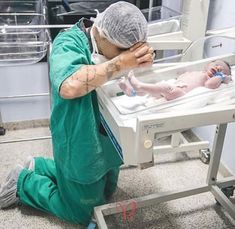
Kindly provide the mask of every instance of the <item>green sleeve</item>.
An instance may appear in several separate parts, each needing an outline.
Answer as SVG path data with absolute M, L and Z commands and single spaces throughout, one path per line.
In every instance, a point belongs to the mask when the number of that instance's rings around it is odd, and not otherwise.
M 90 64 L 90 59 L 91 59 L 89 50 L 89 46 L 87 44 L 85 35 L 81 31 L 77 31 L 77 33 L 72 33 L 69 31 L 65 31 L 57 37 L 53 44 L 53 46 L 50 58 L 50 77 L 52 86 L 59 94 L 60 87 L 63 81 L 77 71 L 81 66 Z

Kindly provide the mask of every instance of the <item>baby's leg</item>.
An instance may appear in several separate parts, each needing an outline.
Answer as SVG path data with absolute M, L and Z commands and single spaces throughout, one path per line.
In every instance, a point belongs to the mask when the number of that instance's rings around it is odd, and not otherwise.
M 172 100 L 182 96 L 186 94 L 186 92 L 181 88 L 176 86 L 172 86 L 170 87 L 163 92 L 162 91 L 162 96 L 165 97 L 166 100 Z
M 164 97 L 168 100 L 172 100 L 182 96 L 186 93 L 184 91 L 182 88 L 174 86 L 171 86 L 170 84 L 163 82 L 158 83 L 154 84 L 148 83 L 144 83 L 140 81 L 134 76 L 133 72 L 130 72 L 128 76 L 130 87 L 134 89 L 138 95 L 147 93 L 154 97 L 159 98 L 163 96 Z
M 161 95 L 162 93 L 167 91 L 170 90 L 170 85 L 166 83 L 158 83 L 154 84 L 148 83 L 144 83 L 138 80 L 133 74 L 129 74 L 129 76 L 128 77 L 131 85 L 136 91 L 138 95 L 141 94 L 149 94 L 154 97 L 158 98 L 162 97 Z
M 132 96 L 136 95 L 136 93 L 134 89 L 131 85 L 128 79 L 125 78 L 123 79 L 119 82 L 119 86 L 122 90 L 127 96 Z

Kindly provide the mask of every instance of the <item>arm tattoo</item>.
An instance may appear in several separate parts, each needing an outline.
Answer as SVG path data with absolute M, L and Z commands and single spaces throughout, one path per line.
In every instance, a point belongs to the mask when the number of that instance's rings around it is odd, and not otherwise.
M 95 66 L 89 67 L 91 66 L 84 66 L 85 74 L 82 76 L 78 76 L 75 72 L 72 76 L 72 80 L 76 80 L 82 83 L 85 87 L 85 89 L 86 93 L 87 93 L 92 90 L 96 89 L 99 85 L 95 85 L 92 81 L 96 78 L 98 77 L 96 76 L 102 76 L 98 74 L 97 73 L 96 68 Z
M 91 91 L 96 89 L 101 84 L 95 79 L 99 78 L 103 78 L 106 80 L 105 81 L 110 79 L 114 74 L 115 72 L 120 71 L 121 67 L 120 66 L 120 59 L 118 58 L 114 60 L 109 62 L 106 66 L 104 70 L 103 74 L 97 73 L 97 67 L 95 66 L 86 66 L 86 65 L 82 67 L 83 73 L 84 74 L 77 74 L 77 72 L 75 72 L 72 76 L 68 78 L 64 81 L 63 86 L 67 87 L 72 86 L 74 81 L 78 81 L 81 85 L 80 90 L 80 92 L 76 92 L 81 96 L 90 92 Z
M 112 61 L 110 62 L 107 67 L 106 70 L 107 79 L 109 80 L 113 75 L 115 72 L 120 71 L 121 67 L 120 66 L 120 58 L 116 59 L 118 60 Z

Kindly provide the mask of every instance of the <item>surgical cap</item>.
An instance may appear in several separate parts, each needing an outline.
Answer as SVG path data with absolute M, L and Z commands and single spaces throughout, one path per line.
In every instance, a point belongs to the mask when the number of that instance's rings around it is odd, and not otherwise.
M 94 24 L 97 28 L 100 34 L 109 40 L 113 44 L 119 47 L 124 48 L 128 48 L 132 46 L 138 42 L 142 42 L 146 41 L 147 37 L 147 22 L 144 16 L 140 10 L 134 5 L 130 3 L 122 1 L 117 2 L 111 5 L 103 12 L 98 14 L 94 21 Z

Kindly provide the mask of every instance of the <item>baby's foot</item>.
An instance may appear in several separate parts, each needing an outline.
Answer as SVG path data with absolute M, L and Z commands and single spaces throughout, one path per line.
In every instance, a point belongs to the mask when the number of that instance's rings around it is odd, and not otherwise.
M 128 79 L 125 78 L 123 79 L 119 82 L 119 86 L 122 90 L 127 96 L 134 96 L 136 95 L 136 91 L 134 89 L 131 85 Z
M 135 91 L 136 91 L 137 95 L 142 96 L 146 94 L 144 91 L 141 91 L 141 85 L 140 87 L 141 82 L 138 80 L 137 79 L 134 74 L 133 71 L 130 71 L 128 75 L 128 79 L 130 84 Z
M 130 83 L 131 87 L 132 86 L 137 92 L 139 88 L 140 90 L 140 81 L 138 80 L 137 79 L 134 74 L 133 71 L 130 71 L 128 75 L 128 79 Z

